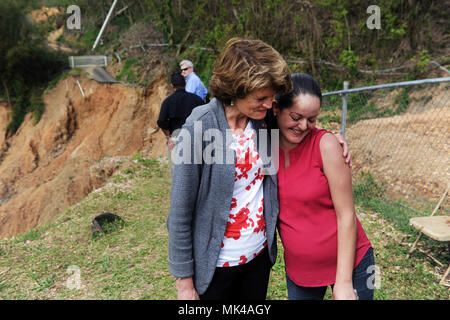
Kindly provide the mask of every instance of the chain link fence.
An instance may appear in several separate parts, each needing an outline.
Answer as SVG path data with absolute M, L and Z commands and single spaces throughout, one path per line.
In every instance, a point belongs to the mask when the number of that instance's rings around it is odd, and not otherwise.
M 362 202 L 369 206 L 384 210 L 386 215 L 391 215 L 392 220 L 399 220 L 400 225 L 407 227 L 410 216 L 422 216 L 430 214 L 434 207 L 448 187 L 450 175 L 449 169 L 450 117 L 450 77 L 387 84 L 368 87 L 348 89 L 348 83 L 344 84 L 344 90 L 324 93 L 322 108 L 319 124 L 334 131 L 340 131 L 349 144 L 353 163 L 352 171 L 354 183 L 355 199 L 359 196 Z M 441 205 L 440 214 L 449 215 L 449 197 Z M 384 207 L 379 207 L 381 202 L 388 204 Z M 404 209 L 401 213 L 395 207 Z

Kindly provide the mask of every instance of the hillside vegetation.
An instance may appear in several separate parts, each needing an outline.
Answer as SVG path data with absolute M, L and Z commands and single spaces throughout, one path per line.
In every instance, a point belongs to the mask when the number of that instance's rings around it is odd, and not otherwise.
M 373 3 L 368 0 L 328 0 L 306 1 L 270 0 L 244 1 L 240 0 L 201 0 L 193 1 L 171 0 L 123 0 L 115 11 L 127 7 L 121 14 L 113 19 L 103 38 L 104 50 L 118 52 L 124 44 L 120 40 L 120 33 L 140 23 L 145 23 L 147 32 L 138 34 L 135 45 L 158 42 L 173 45 L 166 50 L 158 49 L 166 55 L 169 67 L 175 67 L 180 58 L 191 58 L 203 79 L 208 80 L 218 51 L 229 38 L 236 36 L 261 39 L 275 47 L 290 63 L 292 71 L 301 71 L 310 73 L 321 80 L 327 88 L 340 87 L 344 77 L 368 81 L 376 81 L 377 76 L 359 72 L 358 70 L 378 70 L 409 64 L 409 69 L 402 71 L 415 78 L 428 69 L 428 62 L 434 58 L 448 64 L 448 32 L 450 25 L 447 15 L 448 9 L 446 1 L 387 0 L 377 1 L 380 11 L 381 29 L 370 30 L 366 24 L 369 15 L 366 9 Z M 95 1 L 81 0 L 77 1 L 83 13 L 83 24 L 79 35 L 80 39 L 92 41 L 107 12 L 112 1 Z
M 368 17 L 367 8 L 373 3 L 368 0 L 319 0 L 315 1 L 263 0 L 250 1 L 236 0 L 200 0 L 194 1 L 172 0 L 120 0 L 95 52 L 91 49 L 113 1 L 71 0 L 21 0 L 15 1 L 7 0 L 2 2 L 0 13 L 6 17 L 0 21 L 5 25 L 0 30 L 4 43 L 0 48 L 0 68 L 7 66 L 8 72 L 4 73 L 0 87 L 0 97 L 8 98 L 14 106 L 13 117 L 8 129 L 12 134 L 17 130 L 26 112 L 33 111 L 37 121 L 43 111 L 41 95 L 49 80 L 67 66 L 64 55 L 45 49 L 44 37 L 50 32 L 63 28 L 56 40 L 62 45 L 73 47 L 73 54 L 108 54 L 114 58 L 113 74 L 118 80 L 143 86 L 150 86 L 155 77 L 152 71 L 157 64 L 163 64 L 168 73 L 178 69 L 178 62 L 186 57 L 193 61 L 197 72 L 204 82 L 208 83 L 217 54 L 227 40 L 235 36 L 261 39 L 272 45 L 286 58 L 292 71 L 310 73 L 320 80 L 325 91 L 341 89 L 343 80 L 350 80 L 352 85 L 427 77 L 427 72 L 441 64 L 449 64 L 449 31 L 448 5 L 445 1 L 419 0 L 379 1 L 381 28 L 370 30 L 366 24 Z M 81 12 L 81 29 L 68 30 L 63 27 L 70 15 L 65 10 L 71 5 L 79 5 Z M 49 15 L 44 9 L 32 25 L 22 16 L 47 7 L 58 7 L 58 13 Z

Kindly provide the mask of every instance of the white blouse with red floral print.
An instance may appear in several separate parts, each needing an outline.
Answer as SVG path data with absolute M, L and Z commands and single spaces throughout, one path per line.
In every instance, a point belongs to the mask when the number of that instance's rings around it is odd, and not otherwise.
M 266 247 L 267 243 L 265 227 L 265 221 L 263 213 L 263 180 L 264 176 L 263 171 L 263 163 L 259 156 L 253 139 L 255 132 L 252 127 L 250 120 L 244 131 L 239 134 L 233 134 L 233 142 L 230 146 L 236 153 L 235 180 L 232 202 L 230 206 L 230 211 L 221 249 L 217 263 L 217 267 L 230 267 L 244 264 L 250 261 L 255 257 Z

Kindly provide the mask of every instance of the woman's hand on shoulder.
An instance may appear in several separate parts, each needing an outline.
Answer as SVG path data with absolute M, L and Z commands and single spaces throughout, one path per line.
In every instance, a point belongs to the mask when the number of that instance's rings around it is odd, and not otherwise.
M 322 156 L 324 163 L 330 161 L 330 160 L 334 162 L 339 165 L 343 164 L 347 166 L 347 168 L 351 168 L 351 163 L 350 154 L 348 150 L 348 146 L 347 144 L 340 135 L 328 133 L 325 133 L 320 141 L 320 148 Z
M 351 169 L 352 166 L 352 162 L 350 153 L 347 142 L 345 140 L 340 134 L 336 133 L 334 133 L 334 135 L 342 147 L 343 151 L 342 155 L 345 159 L 345 164 L 346 162 Z
M 337 212 L 344 208 L 348 209 L 352 212 L 351 208 L 353 208 L 353 199 L 351 177 L 351 170 L 342 157 L 342 148 L 335 135 L 326 132 L 323 136 L 320 142 L 320 148 L 322 159 L 324 173 L 327 178 L 334 206 Z

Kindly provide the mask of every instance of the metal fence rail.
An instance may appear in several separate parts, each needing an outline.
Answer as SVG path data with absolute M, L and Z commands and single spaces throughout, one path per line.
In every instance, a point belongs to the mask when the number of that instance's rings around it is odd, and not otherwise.
M 334 130 L 340 125 L 341 135 L 344 135 L 350 146 L 353 160 L 353 180 L 360 178 L 362 174 L 370 173 L 378 184 L 382 184 L 392 199 L 399 199 L 412 210 L 429 211 L 447 188 L 450 178 L 449 166 L 450 154 L 450 106 L 449 101 L 450 77 L 385 84 L 367 87 L 348 89 L 348 83 L 344 84 L 344 90 L 324 93 L 320 122 L 326 127 L 334 126 Z M 445 213 L 449 203 L 448 198 L 442 206 Z
M 111 62 L 112 58 L 112 57 L 101 55 L 97 55 L 99 56 L 71 56 L 68 58 L 70 67 L 73 68 L 82 67 L 80 68 L 87 67 L 97 67 L 95 66 L 105 67 Z

